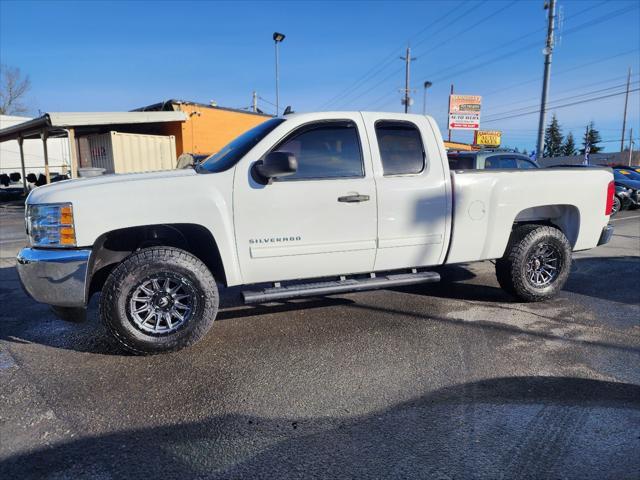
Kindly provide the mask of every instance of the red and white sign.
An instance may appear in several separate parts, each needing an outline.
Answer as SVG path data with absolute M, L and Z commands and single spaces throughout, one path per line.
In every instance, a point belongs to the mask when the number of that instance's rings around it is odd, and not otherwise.
M 448 129 L 453 130 L 479 130 L 480 124 L 481 96 L 467 95 L 459 95 L 455 94 L 450 96 Z

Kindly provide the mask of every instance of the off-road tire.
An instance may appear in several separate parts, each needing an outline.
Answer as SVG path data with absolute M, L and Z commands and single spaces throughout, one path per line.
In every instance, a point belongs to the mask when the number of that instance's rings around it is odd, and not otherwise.
M 504 256 L 496 261 L 496 276 L 499 284 L 506 292 L 519 299 L 528 302 L 544 301 L 553 297 L 560 291 L 566 282 L 571 268 L 571 256 L 572 248 L 566 237 L 559 229 L 548 226 L 528 224 L 518 227 L 513 230 Z M 540 287 L 533 285 L 527 277 L 527 263 L 532 253 L 539 245 L 545 243 L 551 245 L 556 249 L 560 258 L 558 274 L 552 282 L 547 285 Z
M 136 251 L 123 260 L 111 273 L 104 284 L 100 299 L 100 316 L 110 334 L 120 347 L 130 353 L 141 355 L 154 354 L 182 349 L 199 341 L 208 331 L 212 325 L 218 311 L 219 297 L 216 282 L 206 265 L 193 255 L 181 249 L 170 247 L 152 247 Z M 127 312 L 129 297 L 140 282 L 156 274 L 168 274 L 184 278 L 194 290 L 195 306 L 189 319 L 177 330 L 164 335 L 145 332 L 138 328 Z

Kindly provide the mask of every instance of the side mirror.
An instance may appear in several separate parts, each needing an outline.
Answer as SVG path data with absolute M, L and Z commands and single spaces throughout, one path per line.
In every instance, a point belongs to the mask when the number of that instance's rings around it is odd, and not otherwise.
M 287 176 L 296 173 L 298 165 L 295 156 L 289 152 L 271 152 L 265 156 L 263 160 L 258 162 L 254 166 L 254 168 L 259 177 L 267 181 L 276 178 Z

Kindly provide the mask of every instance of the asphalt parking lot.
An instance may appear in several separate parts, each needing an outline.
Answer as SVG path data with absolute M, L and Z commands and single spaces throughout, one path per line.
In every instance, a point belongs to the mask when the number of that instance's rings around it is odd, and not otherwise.
M 226 296 L 226 305 L 208 336 L 192 349 L 148 358 L 123 355 L 106 341 L 93 299 L 86 323 L 72 324 L 57 319 L 46 306 L 33 302 L 20 290 L 13 257 L 24 243 L 21 208 L 0 207 L 0 478 L 364 478 L 525 478 L 628 479 L 640 477 L 640 211 L 622 212 L 613 222 L 617 231 L 609 245 L 575 255 L 571 278 L 559 298 L 540 304 L 517 303 L 499 289 L 490 262 L 444 268 L 442 284 L 343 295 L 255 307 L 236 306 L 233 292 Z

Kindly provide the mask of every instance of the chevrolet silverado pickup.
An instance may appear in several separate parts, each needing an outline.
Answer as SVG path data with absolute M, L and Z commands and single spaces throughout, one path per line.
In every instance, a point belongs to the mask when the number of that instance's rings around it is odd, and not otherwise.
M 609 222 L 614 192 L 612 172 L 602 168 L 450 171 L 442 137 L 433 118 L 407 114 L 360 112 L 326 112 L 288 115 L 269 120 L 247 132 L 192 169 L 71 180 L 38 188 L 28 196 L 25 215 L 30 246 L 20 251 L 16 264 L 24 288 L 35 300 L 52 305 L 60 314 L 83 312 L 93 294 L 100 292 L 99 313 L 109 332 L 124 350 L 139 354 L 176 350 L 199 341 L 209 330 L 219 309 L 219 289 L 240 285 L 245 303 L 266 303 L 304 296 L 312 296 L 439 281 L 435 266 L 495 259 L 496 279 L 506 291 L 523 301 L 540 301 L 555 296 L 569 277 L 573 251 L 590 249 L 607 242 L 613 233 Z

